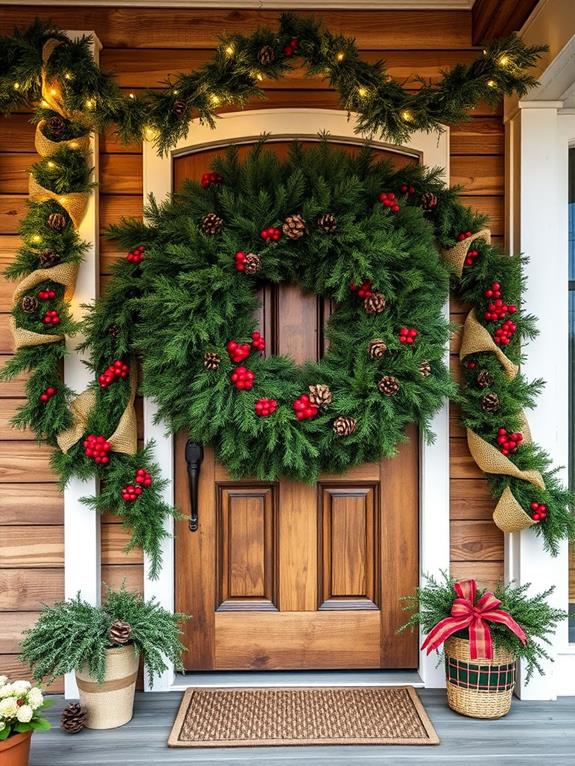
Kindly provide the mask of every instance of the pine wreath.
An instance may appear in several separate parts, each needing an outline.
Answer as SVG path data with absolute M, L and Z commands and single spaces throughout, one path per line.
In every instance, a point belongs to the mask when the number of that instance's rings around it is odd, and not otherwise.
M 449 329 L 441 314 L 449 286 L 448 270 L 437 256 L 433 230 L 420 206 L 410 205 L 401 192 L 403 171 L 396 171 L 386 162 L 377 162 L 368 148 L 355 158 L 323 142 L 309 151 L 294 142 L 287 160 L 280 163 L 261 141 L 243 162 L 234 150 L 214 166 L 225 182 L 206 187 L 190 182 L 164 206 L 149 205 L 146 226 L 126 221 L 110 232 L 129 249 L 145 242 L 145 260 L 126 269 L 122 263 L 106 298 L 95 308 L 89 342 L 102 362 L 110 358 L 112 341 L 103 328 L 109 324 L 112 307 L 123 312 L 136 282 L 139 296 L 130 303 L 135 321 L 129 332 L 143 360 L 143 391 L 157 402 L 160 416 L 175 431 L 185 428 L 192 439 L 214 446 L 218 457 L 233 475 L 273 480 L 283 475 L 312 483 L 322 471 L 341 472 L 357 464 L 393 455 L 408 423 L 415 422 L 426 433 L 433 413 L 455 389 L 442 360 Z M 328 324 L 329 350 L 320 361 L 297 366 L 289 357 L 262 354 L 261 329 L 253 319 L 258 303 L 256 292 L 261 283 L 298 283 L 302 289 L 333 300 L 337 307 Z M 314 221 L 328 211 L 338 219 L 336 232 L 298 225 L 300 221 Z M 400 389 L 393 398 L 382 395 L 377 382 L 386 374 L 398 379 Z M 328 386 L 332 401 L 319 408 L 309 398 L 313 386 Z M 281 232 L 285 220 L 295 221 L 303 236 L 287 237 Z M 206 231 L 205 218 L 209 213 L 224 222 L 215 234 Z M 244 268 L 246 253 L 258 255 L 260 267 L 255 274 Z M 373 339 L 384 339 L 387 352 L 378 359 L 371 352 Z M 355 429 L 333 429 L 338 418 L 353 419 Z M 414 343 L 402 341 L 403 327 L 417 328 Z M 380 202 L 381 193 L 396 195 L 397 204 L 391 207 Z M 434 375 L 424 378 L 419 371 L 424 360 L 431 363 Z M 426 187 L 434 184 L 434 176 L 417 170 Z M 212 354 L 220 358 L 220 365 L 205 365 Z M 370 297 L 379 305 L 377 312 L 368 307 Z

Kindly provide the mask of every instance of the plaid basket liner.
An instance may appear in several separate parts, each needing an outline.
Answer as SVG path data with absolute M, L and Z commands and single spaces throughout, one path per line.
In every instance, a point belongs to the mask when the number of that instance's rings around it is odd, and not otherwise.
M 448 682 L 453 685 L 462 688 L 486 692 L 500 692 L 512 690 L 515 685 L 515 676 L 516 668 L 515 663 L 496 665 L 480 665 L 459 660 L 449 656 L 446 659 L 446 673 Z

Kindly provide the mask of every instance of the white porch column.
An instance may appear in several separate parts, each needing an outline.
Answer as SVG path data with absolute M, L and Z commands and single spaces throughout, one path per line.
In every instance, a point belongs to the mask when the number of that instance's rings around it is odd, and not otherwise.
M 522 252 L 530 259 L 524 272 L 528 281 L 524 297 L 527 311 L 537 317 L 540 336 L 525 345 L 526 361 L 521 368 L 527 379 L 542 377 L 548 382 L 534 410 L 527 413 L 534 439 L 552 456 L 554 465 L 568 465 L 568 384 L 567 369 L 568 337 L 568 302 L 567 143 L 562 135 L 559 111 L 562 101 L 528 101 L 522 103 L 507 124 L 511 164 L 508 175 L 512 220 L 511 242 L 513 250 Z M 553 606 L 564 609 L 568 601 L 568 569 L 567 544 L 562 545 L 559 556 L 553 558 L 544 549 L 540 539 L 532 530 L 510 536 L 506 548 L 506 575 L 519 583 L 531 582 L 534 594 L 554 585 L 556 589 L 550 600 Z M 537 675 L 526 686 L 524 669 L 521 667 L 517 693 L 523 699 L 554 700 L 558 692 L 557 663 L 544 662 L 544 675 Z M 564 622 L 548 652 L 557 660 L 562 647 L 567 646 L 567 626 Z M 561 478 L 567 482 L 565 469 Z
M 64 491 L 65 597 L 70 598 L 79 592 L 84 599 L 94 605 L 100 602 L 100 520 L 98 514 L 81 503 L 79 498 L 96 494 L 98 482 L 94 479 L 83 481 L 73 478 Z M 90 303 L 97 297 L 99 277 L 98 238 L 99 231 L 98 210 L 98 187 L 91 194 L 85 215 L 78 231 L 79 237 L 90 245 L 79 270 L 76 288 L 70 307 L 73 319 L 78 320 L 82 317 L 82 304 Z M 87 355 L 76 350 L 83 337 L 79 334 L 67 341 L 68 354 L 64 362 L 64 378 L 67 385 L 79 394 L 93 378 L 83 362 Z M 90 154 L 88 162 L 94 169 L 93 181 L 98 182 L 98 134 L 92 134 L 90 142 Z M 67 31 L 68 37 L 75 39 L 88 34 L 92 36 L 92 53 L 97 62 L 101 44 L 93 32 Z M 78 693 L 74 673 L 65 676 L 65 698 L 78 698 Z

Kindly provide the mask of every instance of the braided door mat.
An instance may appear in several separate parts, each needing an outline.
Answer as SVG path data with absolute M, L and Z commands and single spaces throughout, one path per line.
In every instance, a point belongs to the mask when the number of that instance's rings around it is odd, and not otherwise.
M 399 687 L 219 688 L 190 688 L 185 692 L 168 741 L 170 747 L 240 747 L 318 745 L 435 745 L 440 741 L 416 692 L 411 686 Z

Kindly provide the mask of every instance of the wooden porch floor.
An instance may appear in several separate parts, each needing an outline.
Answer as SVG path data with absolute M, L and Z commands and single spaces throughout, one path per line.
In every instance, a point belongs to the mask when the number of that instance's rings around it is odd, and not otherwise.
M 434 766 L 461 764 L 465 766 L 523 766 L 558 763 L 562 766 L 575 765 L 575 698 L 564 698 L 552 703 L 514 701 L 511 713 L 505 718 L 494 721 L 478 721 L 459 716 L 447 708 L 444 692 L 437 690 L 418 690 L 441 740 L 440 746 L 412 747 L 385 746 L 381 747 L 359 746 L 211 749 L 167 749 L 166 741 L 181 698 L 181 693 L 137 695 L 134 719 L 121 729 L 101 732 L 86 730 L 77 735 L 66 735 L 57 728 L 45 733 L 36 733 L 33 738 L 31 766 L 123 766 L 153 764 L 191 764 L 198 766 L 232 764 L 283 766 L 361 766 L 369 764 L 415 764 L 430 763 Z M 65 701 L 60 697 L 48 713 L 56 728 Z

